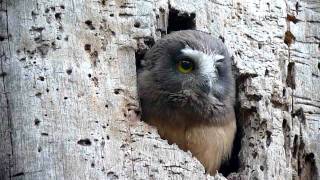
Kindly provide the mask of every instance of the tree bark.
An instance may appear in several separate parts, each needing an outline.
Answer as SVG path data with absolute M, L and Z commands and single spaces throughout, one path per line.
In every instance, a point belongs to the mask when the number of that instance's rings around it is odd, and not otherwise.
M 319 179 L 320 155 L 320 66 L 320 5 L 318 1 L 267 0 L 255 1 L 227 0 L 201 0 L 197 1 L 181 0 L 111 0 L 81 1 L 43 0 L 0 0 L 0 163 L 0 179 L 175 179 L 225 179 L 220 175 L 210 177 L 204 173 L 204 167 L 188 152 L 184 152 L 175 145 L 170 145 L 157 134 L 156 129 L 140 121 L 136 82 L 136 61 L 142 58 L 144 53 L 155 41 L 171 31 L 182 29 L 196 29 L 208 32 L 223 39 L 233 56 L 235 74 L 237 82 L 237 101 L 236 108 L 238 123 L 238 135 L 231 164 L 221 171 L 235 171 L 224 175 L 237 179 Z

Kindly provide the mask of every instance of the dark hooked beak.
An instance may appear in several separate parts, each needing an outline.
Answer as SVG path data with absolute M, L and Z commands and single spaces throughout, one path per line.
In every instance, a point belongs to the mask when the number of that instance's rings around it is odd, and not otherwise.
M 208 78 L 203 78 L 199 85 L 199 88 L 203 93 L 208 94 L 211 92 L 212 88 L 212 80 L 211 80 Z

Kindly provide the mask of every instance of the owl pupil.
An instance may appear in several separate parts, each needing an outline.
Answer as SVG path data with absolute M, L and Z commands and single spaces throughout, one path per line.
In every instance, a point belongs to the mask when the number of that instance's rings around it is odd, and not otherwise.
M 185 74 L 191 72 L 193 70 L 194 66 L 193 62 L 188 60 L 180 60 L 177 65 L 177 67 L 178 71 Z
M 181 65 L 183 69 L 191 69 L 192 67 L 192 63 L 189 61 L 181 61 Z

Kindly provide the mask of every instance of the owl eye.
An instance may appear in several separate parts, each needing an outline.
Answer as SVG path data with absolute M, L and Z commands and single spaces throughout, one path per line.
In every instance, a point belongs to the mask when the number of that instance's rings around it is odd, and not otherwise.
M 194 68 L 194 63 L 192 61 L 188 60 L 182 60 L 178 62 L 177 67 L 178 71 L 182 73 L 187 73 L 191 72 Z

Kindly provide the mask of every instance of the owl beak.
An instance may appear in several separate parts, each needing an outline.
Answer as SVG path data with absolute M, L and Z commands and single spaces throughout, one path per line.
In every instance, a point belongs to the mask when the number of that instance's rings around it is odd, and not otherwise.
M 204 78 L 202 82 L 199 87 L 202 92 L 206 94 L 209 94 L 211 92 L 212 88 L 212 81 L 208 78 Z

